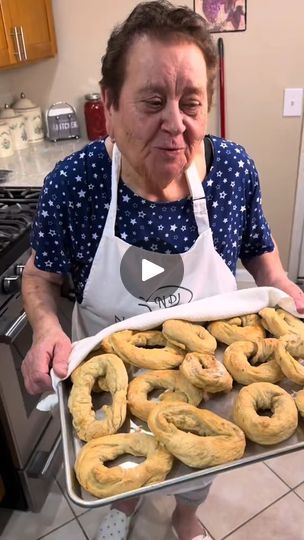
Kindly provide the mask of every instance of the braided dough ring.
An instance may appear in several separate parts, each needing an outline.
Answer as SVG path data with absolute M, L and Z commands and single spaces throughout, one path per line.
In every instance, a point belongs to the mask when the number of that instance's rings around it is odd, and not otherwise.
M 243 432 L 234 424 L 205 409 L 199 409 L 189 404 L 177 403 L 162 403 L 153 409 L 148 418 L 148 424 L 150 429 L 172 454 L 185 464 L 191 467 L 203 468 L 220 464 L 242 457 L 245 449 L 245 437 Z
M 230 391 L 232 388 L 233 380 L 232 378 L 222 363 L 216 359 L 214 355 L 193 352 L 187 354 L 179 368 L 183 375 L 194 385 L 208 392 L 213 393 L 224 391 Z
M 287 334 L 295 334 L 299 336 L 304 340 L 304 323 L 300 320 L 284 310 L 280 308 L 276 310 L 277 309 L 271 308 L 264 308 L 258 313 L 262 319 L 262 323 L 265 329 L 269 331 L 273 335 L 278 338 Z
M 212 353 L 216 350 L 217 344 L 215 339 L 203 326 L 185 321 L 181 320 L 168 320 L 163 323 L 162 332 L 168 341 L 182 349 L 193 352 Z
M 136 377 L 130 382 L 128 389 L 128 405 L 131 411 L 134 415 L 142 420 L 147 420 L 149 414 L 154 407 L 157 406 L 158 401 L 150 401 L 147 396 L 153 389 L 162 388 L 170 390 L 160 395 L 159 399 L 166 401 L 180 401 L 192 404 L 196 406 L 200 403 L 203 397 L 203 392 L 191 384 L 179 371 L 173 370 L 152 370 Z
M 266 445 L 272 445 L 283 441 L 287 439 L 293 434 L 297 427 L 298 423 L 298 414 L 296 406 L 293 399 L 285 390 L 278 386 L 267 382 L 260 382 L 251 384 L 241 389 L 236 399 L 234 406 L 234 420 L 239 427 L 243 430 L 249 439 L 259 444 Z M 270 409 L 272 412 L 272 416 L 260 416 L 257 411 L 260 409 Z
M 259 317 L 255 314 L 251 314 L 224 320 L 211 322 L 207 327 L 209 331 L 217 340 L 229 345 L 234 342 L 240 340 L 244 341 L 245 340 L 253 341 L 265 338 L 266 334 Z
M 295 402 L 298 410 L 301 416 L 304 417 L 304 389 L 297 392 L 295 398 Z
M 87 441 L 93 438 L 114 433 L 121 427 L 125 420 L 126 416 L 126 398 L 128 382 L 128 376 L 124 365 L 120 358 L 113 354 L 104 354 L 93 357 L 76 368 L 72 375 L 73 384 L 68 401 L 68 406 L 73 418 L 73 425 L 80 439 Z M 105 413 L 105 419 L 97 420 L 93 407 L 91 393 L 97 379 L 100 389 L 111 392 L 112 398 L 112 406 L 104 405 L 101 410 Z
M 283 342 L 278 341 L 277 352 L 276 360 L 282 371 L 287 378 L 296 383 L 303 385 L 304 383 L 304 366 L 300 362 L 293 358 L 284 345 Z
M 128 434 L 116 434 L 94 439 L 84 445 L 78 454 L 75 465 L 75 470 L 77 478 L 82 487 L 96 497 L 101 498 L 113 496 L 164 480 L 171 469 L 173 462 L 173 458 L 166 449 L 161 446 L 153 436 L 142 433 L 132 433 Z M 133 468 L 124 468 L 120 466 L 107 467 L 103 464 L 124 454 L 130 454 L 134 456 L 146 456 L 145 461 Z
M 159 369 L 166 369 L 178 366 L 182 361 L 184 357 L 184 352 L 169 343 L 160 331 L 146 331 L 133 333 L 129 337 L 122 332 L 117 332 L 111 335 L 111 343 L 115 352 L 121 357 L 121 359 L 140 368 Z M 155 347 L 153 348 L 144 348 L 146 347 Z
M 278 341 L 274 339 L 268 338 L 258 342 L 240 341 L 235 342 L 228 346 L 224 353 L 224 365 L 232 376 L 234 380 L 241 384 L 246 385 L 256 382 L 265 382 L 274 383 L 280 381 L 284 376 L 282 370 L 277 362 L 278 354 L 277 349 Z M 253 358 L 253 362 L 264 362 L 259 365 L 251 365 L 248 358 Z

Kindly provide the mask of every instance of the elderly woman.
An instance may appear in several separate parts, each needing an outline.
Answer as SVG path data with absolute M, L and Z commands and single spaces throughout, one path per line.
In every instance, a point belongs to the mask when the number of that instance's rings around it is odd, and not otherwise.
M 300 312 L 304 311 L 303 293 L 285 274 L 261 206 L 259 179 L 253 162 L 242 146 L 207 134 L 207 118 L 211 105 L 217 60 L 214 46 L 203 19 L 188 8 L 178 8 L 165 1 L 139 3 L 124 23 L 112 32 L 102 64 L 101 90 L 106 113 L 109 138 L 90 143 L 82 150 L 60 162 L 46 178 L 33 230 L 32 253 L 23 273 L 23 290 L 25 307 L 33 329 L 33 344 L 24 361 L 22 370 L 28 392 L 37 393 L 50 388 L 49 368 L 51 364 L 58 376 L 65 377 L 71 344 L 59 323 L 56 311 L 56 300 L 65 274 L 71 273 L 76 293 L 76 303 L 73 316 L 73 337 L 78 339 L 95 333 L 117 320 L 160 307 L 158 303 L 150 299 L 141 300 L 126 289 L 120 274 L 121 261 L 128 248 L 160 253 L 169 258 L 174 254 L 180 254 L 183 265 L 182 287 L 191 290 L 192 300 L 236 289 L 235 273 L 238 257 L 253 276 L 257 284 L 279 287 L 291 296 Z M 196 508 L 208 493 L 206 489 L 199 493 L 185 494 L 178 497 L 172 520 L 179 540 L 208 538 L 207 533 L 195 516 Z M 108 518 L 103 522 L 98 538 L 125 539 L 134 504 L 126 501 L 112 508 Z M 108 534 L 119 513 L 123 523 L 120 533 L 114 528 L 111 538 Z

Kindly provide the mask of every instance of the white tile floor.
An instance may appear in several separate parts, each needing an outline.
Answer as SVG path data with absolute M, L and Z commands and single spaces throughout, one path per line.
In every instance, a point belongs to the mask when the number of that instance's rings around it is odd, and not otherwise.
M 215 478 L 207 499 L 198 509 L 198 515 L 215 540 L 304 540 L 304 450 L 224 473 Z M 22 512 L 16 511 L 12 513 L 4 528 L 0 529 L 0 537 L 4 540 L 37 540 L 41 538 L 48 540 L 93 540 L 98 524 L 106 512 L 106 508 L 87 511 L 70 503 L 65 495 L 63 471 L 62 470 L 53 485 L 49 495 L 40 513 Z M 170 517 L 174 507 L 174 498 L 155 494 L 146 498 L 133 524 L 130 540 L 173 540 L 170 524 Z M 8 513 L 0 510 L 0 524 Z

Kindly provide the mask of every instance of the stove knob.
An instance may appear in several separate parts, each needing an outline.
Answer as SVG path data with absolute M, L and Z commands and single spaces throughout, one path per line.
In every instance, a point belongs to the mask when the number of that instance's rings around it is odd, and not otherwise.
M 11 294 L 12 294 L 16 293 L 20 291 L 21 277 L 19 274 L 18 276 L 14 276 L 4 277 L 2 284 L 4 293 Z
M 17 276 L 21 276 L 23 272 L 25 265 L 21 264 L 17 264 L 15 267 L 15 272 Z

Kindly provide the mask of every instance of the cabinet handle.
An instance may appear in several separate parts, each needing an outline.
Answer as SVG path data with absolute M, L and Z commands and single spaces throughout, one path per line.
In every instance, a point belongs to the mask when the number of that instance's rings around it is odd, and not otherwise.
M 22 42 L 23 56 L 23 60 L 27 60 L 28 59 L 27 57 L 27 53 L 25 43 L 24 35 L 22 25 L 20 28 L 21 42 Z
M 15 38 L 15 42 L 17 51 L 14 52 L 14 56 L 15 55 L 19 61 L 22 61 L 21 51 L 19 41 L 19 37 L 17 27 L 13 27 L 11 32 L 10 35 Z

